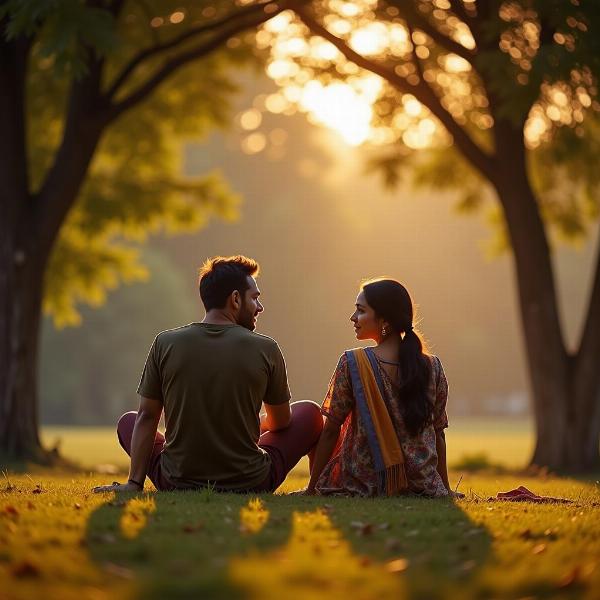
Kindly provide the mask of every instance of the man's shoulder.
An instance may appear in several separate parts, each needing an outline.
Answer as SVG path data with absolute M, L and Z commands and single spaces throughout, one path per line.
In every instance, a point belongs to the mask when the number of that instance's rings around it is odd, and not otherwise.
M 155 338 L 157 343 L 169 342 L 177 338 L 187 334 L 190 330 L 193 324 L 188 324 L 165 330 L 158 333 Z
M 260 347 L 267 349 L 279 349 L 279 346 L 275 339 L 263 334 L 253 331 L 247 330 L 246 328 L 245 333 L 250 341 Z

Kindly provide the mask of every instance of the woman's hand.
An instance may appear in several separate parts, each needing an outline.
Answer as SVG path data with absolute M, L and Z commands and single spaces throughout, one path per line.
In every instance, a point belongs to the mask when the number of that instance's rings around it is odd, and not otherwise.
M 138 492 L 144 489 L 135 483 L 129 482 L 122 484 L 118 482 L 114 482 L 110 485 L 98 486 L 95 487 L 91 490 L 95 493 L 118 492 Z

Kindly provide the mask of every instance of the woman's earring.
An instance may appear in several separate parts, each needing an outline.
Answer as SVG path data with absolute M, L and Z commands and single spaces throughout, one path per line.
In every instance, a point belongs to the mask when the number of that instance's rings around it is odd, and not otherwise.
M 381 331 L 382 337 L 385 337 L 387 335 L 387 331 L 385 326 L 383 326 Z

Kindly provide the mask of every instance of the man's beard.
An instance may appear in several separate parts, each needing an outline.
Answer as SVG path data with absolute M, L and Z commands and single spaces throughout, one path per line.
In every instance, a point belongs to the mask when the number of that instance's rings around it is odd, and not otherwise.
M 255 312 L 248 309 L 244 304 L 238 318 L 238 324 L 250 330 L 250 331 L 254 331 L 255 327 L 254 316 L 255 318 Z

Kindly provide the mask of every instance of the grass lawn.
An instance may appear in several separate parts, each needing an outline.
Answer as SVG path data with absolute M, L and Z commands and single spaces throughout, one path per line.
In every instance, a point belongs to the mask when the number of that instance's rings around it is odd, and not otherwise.
M 307 477 L 304 463 L 294 471 L 276 495 L 247 496 L 201 492 L 156 493 L 148 483 L 148 492 L 122 497 L 90 494 L 90 487 L 110 481 L 112 477 L 91 472 L 79 474 L 44 471 L 9 475 L 0 481 L 0 599 L 55 598 L 59 599 L 194 598 L 293 598 L 420 599 L 453 598 L 600 598 L 600 488 L 596 482 L 550 477 L 533 478 L 507 473 L 452 471 L 451 478 L 455 484 L 462 474 L 460 489 L 468 496 L 459 502 L 405 498 L 371 500 L 289 497 L 282 493 L 303 486 Z M 536 505 L 531 503 L 488 502 L 486 498 L 521 483 L 537 493 L 572 498 L 573 504 Z M 82 463 L 111 462 L 104 453 L 98 456 L 80 447 Z M 95 440 L 96 448 L 112 439 L 87 433 L 80 440 Z M 499 463 L 501 456 L 490 452 L 493 442 L 472 452 L 486 450 L 490 461 Z M 78 445 L 64 434 L 64 452 Z

